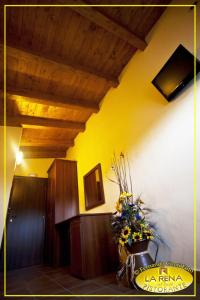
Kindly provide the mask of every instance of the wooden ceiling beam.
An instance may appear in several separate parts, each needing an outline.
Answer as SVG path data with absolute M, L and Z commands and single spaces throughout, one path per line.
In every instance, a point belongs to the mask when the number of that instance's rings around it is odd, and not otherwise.
M 143 50 L 146 48 L 147 44 L 145 41 L 124 27 L 120 25 L 106 16 L 101 13 L 96 9 L 92 7 L 88 6 L 83 7 L 85 6 L 80 7 L 76 6 L 71 6 L 70 8 L 80 15 L 86 18 L 90 21 L 101 27 L 105 30 L 109 32 L 123 40 L 132 46 L 138 49 Z M 78 0 L 71 0 L 70 3 L 77 4 L 77 1 Z M 88 4 L 85 2 L 80 0 L 78 4 Z
M 24 158 L 31 158 L 29 159 L 36 158 L 65 158 L 66 156 L 66 150 L 64 149 L 58 150 L 60 149 L 52 149 L 54 148 L 48 149 L 50 148 L 40 149 L 42 148 L 35 149 L 32 147 L 26 147 L 26 149 L 22 148 L 20 148 L 23 153 Z
M 66 149 L 66 148 L 74 146 L 74 142 L 72 139 L 68 140 L 60 139 L 53 139 L 29 138 L 23 138 L 22 136 L 22 139 L 20 143 L 20 148 L 24 147 L 25 151 L 27 147 L 33 147 L 32 150 L 34 149 L 35 151 L 41 148 L 41 149 L 46 148 L 53 148 Z
M 92 76 L 96 78 L 98 80 L 102 80 L 106 81 L 109 85 L 113 87 L 117 87 L 119 83 L 119 79 L 114 77 L 96 70 L 95 70 L 90 66 L 83 66 L 67 59 L 56 56 L 51 53 L 34 51 L 27 47 L 22 46 L 24 47 L 19 46 L 17 41 L 15 37 L 12 38 L 8 39 L 7 40 L 7 45 L 6 50 L 8 54 L 10 54 L 15 57 L 27 57 L 31 59 L 32 60 L 36 60 L 40 62 L 42 64 L 43 62 L 47 62 L 51 64 L 54 64 L 57 68 L 67 72 L 71 71 L 73 72 L 77 72 L 81 73 L 85 76 Z M 3 46 L 0 42 L 0 47 L 4 47 Z
M 36 152 L 41 151 L 39 152 L 54 151 L 59 151 L 57 150 L 65 151 L 67 148 L 67 146 L 61 147 L 57 144 L 58 145 L 48 146 L 38 146 L 34 145 L 28 146 L 24 146 L 20 145 L 20 150 L 25 152 L 28 151 Z
M 90 101 L 86 101 L 75 99 L 68 99 L 67 97 L 54 95 L 36 91 L 29 90 L 21 88 L 15 88 L 7 87 L 7 94 L 14 96 L 16 96 L 14 97 L 10 97 L 11 100 L 16 100 L 16 99 L 15 97 L 22 97 L 23 97 L 25 101 L 35 103 L 37 103 L 50 106 L 67 108 L 72 109 L 76 109 L 80 110 L 84 109 L 88 110 L 92 112 L 98 112 L 99 110 L 99 105 Z
M 44 152 L 37 152 L 33 153 L 28 151 L 24 153 L 24 158 L 27 159 L 38 159 L 51 158 L 55 159 L 56 158 L 65 158 L 66 156 L 66 152 L 56 151 L 58 152 L 52 152 L 54 151 L 48 152 L 50 151 Z
M 17 127 L 23 125 L 31 125 L 48 127 L 55 128 L 64 128 L 73 130 L 84 131 L 85 129 L 85 123 L 72 121 L 63 120 L 50 118 L 44 118 L 32 116 L 24 115 L 15 115 L 15 116 L 6 114 L 8 115 L 6 117 L 6 122 L 7 126 L 12 126 Z M 0 115 L 0 123 L 2 117 Z
M 70 141 L 63 143 L 65 142 L 61 140 L 57 145 L 55 140 L 53 143 L 47 142 L 46 144 L 44 140 L 43 143 L 39 143 L 35 142 L 35 143 L 23 141 L 20 143 L 20 147 L 21 151 L 25 151 L 25 152 L 30 149 L 27 148 L 31 148 L 32 151 L 47 151 L 45 150 L 47 147 L 48 151 L 49 149 L 52 150 L 55 148 L 57 149 L 55 150 L 64 150 L 68 148 L 69 147 L 73 147 L 74 144 L 69 142 Z

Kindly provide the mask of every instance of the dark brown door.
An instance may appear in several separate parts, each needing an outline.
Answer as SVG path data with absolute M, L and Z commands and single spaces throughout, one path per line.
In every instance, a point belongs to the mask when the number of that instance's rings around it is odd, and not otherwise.
M 7 263 L 7 269 L 12 270 L 10 269 L 20 268 L 43 263 L 44 249 L 45 225 L 46 190 L 47 180 L 42 178 L 26 177 L 14 177 L 7 217 L 7 249 L 6 253 Z

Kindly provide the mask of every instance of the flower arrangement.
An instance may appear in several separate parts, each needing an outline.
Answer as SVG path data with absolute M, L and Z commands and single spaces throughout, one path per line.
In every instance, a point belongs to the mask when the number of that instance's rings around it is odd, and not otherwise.
M 119 198 L 116 203 L 116 212 L 112 216 L 112 223 L 111 223 L 116 242 L 122 246 L 132 246 L 136 242 L 144 240 L 152 240 L 156 235 L 153 228 L 150 224 L 146 219 L 146 216 L 151 210 L 142 206 L 144 203 L 139 196 L 134 200 L 132 189 L 132 181 L 130 173 L 130 169 L 128 161 L 122 152 L 118 161 L 114 155 L 113 161 L 112 168 L 115 174 L 116 180 L 110 180 L 113 182 L 117 183 L 120 190 L 120 194 Z

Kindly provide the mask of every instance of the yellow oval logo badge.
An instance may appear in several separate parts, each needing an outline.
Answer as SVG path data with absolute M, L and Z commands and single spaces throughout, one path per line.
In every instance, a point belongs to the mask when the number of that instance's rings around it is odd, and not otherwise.
M 192 273 L 181 267 L 178 267 L 166 265 L 161 265 L 163 266 L 149 268 L 145 270 L 138 274 L 135 280 L 137 285 L 142 289 L 149 292 L 158 293 L 172 293 L 180 291 L 186 288 L 191 285 L 193 281 L 193 278 Z

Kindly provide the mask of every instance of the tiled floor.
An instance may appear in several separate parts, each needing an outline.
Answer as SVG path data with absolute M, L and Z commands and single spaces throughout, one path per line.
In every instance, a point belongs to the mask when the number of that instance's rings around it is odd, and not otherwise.
M 75 298 L 71 295 L 85 295 L 89 294 L 96 295 L 102 295 L 102 297 L 100 299 L 116 299 L 117 297 L 112 296 L 108 297 L 103 296 L 104 295 L 134 295 L 133 299 L 152 299 L 152 297 L 138 297 L 141 295 L 146 293 L 142 291 L 138 291 L 127 287 L 122 284 L 117 283 L 114 273 L 105 275 L 91 280 L 81 280 L 70 275 L 68 268 L 54 268 L 46 266 L 36 266 L 13 271 L 7 273 L 7 294 L 22 295 L 69 295 L 63 299 L 87 299 L 86 297 L 78 296 Z M 24 297 L 20 296 L 15 298 L 11 297 L 6 299 L 62 299 L 64 297 L 39 297 Z M 192 289 L 188 288 L 183 294 L 192 294 Z M 118 299 L 130 299 L 130 297 L 119 297 Z M 2 275 L 1 277 L 1 292 L 2 290 Z M 176 299 L 172 295 L 169 299 Z M 88 298 L 89 299 L 99 299 L 97 298 L 93 297 Z M 189 296 L 187 299 L 195 299 Z M 162 299 L 162 297 L 156 297 L 156 299 Z M 198 287 L 198 292 L 200 295 L 199 285 Z M 177 298 L 181 300 L 181 297 Z

